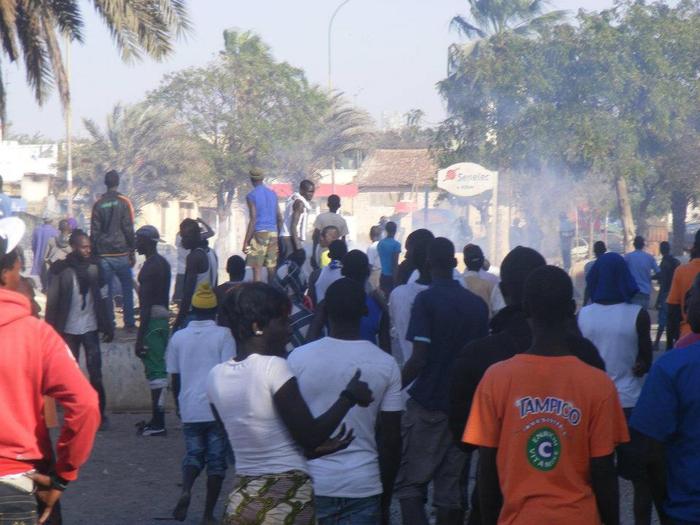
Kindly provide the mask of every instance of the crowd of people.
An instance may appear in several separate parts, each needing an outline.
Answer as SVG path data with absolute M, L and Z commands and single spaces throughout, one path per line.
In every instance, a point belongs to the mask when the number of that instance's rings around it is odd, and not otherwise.
M 646 251 L 643 237 L 635 238 L 633 251 L 623 256 L 595 243 L 596 259 L 585 267 L 586 289 L 580 309 L 569 273 L 550 264 L 532 247 L 515 246 L 502 261 L 500 275 L 492 274 L 484 251 L 473 243 L 461 248 L 465 271 L 460 273 L 454 242 L 420 228 L 399 242 L 396 223 L 386 219 L 371 229 L 368 251 L 347 248 L 349 232 L 338 195 L 327 197 L 327 210 L 310 222 L 315 185 L 305 180 L 281 207 L 260 170 L 252 170 L 243 253 L 226 259 L 226 278 L 219 279 L 219 258 L 208 242 L 214 231 L 201 221 L 185 218 L 178 234 L 184 262 L 171 297 L 171 264 L 159 253 L 160 233 L 152 224 L 135 229 L 130 199 L 118 192 L 119 173 L 105 175 L 106 193 L 94 204 L 89 233 L 64 219 L 50 236 L 47 227 L 37 245 L 47 298 L 44 322 L 39 319 L 31 287 L 24 285 L 19 244 L 26 226 L 16 217 L 0 218 L 0 405 L 7 424 L 0 426 L 0 523 L 60 523 L 59 499 L 89 456 L 96 432 L 109 430 L 100 346 L 115 337 L 114 282 L 121 283 L 124 329 L 135 333 L 134 354 L 141 359 L 151 395 L 151 418 L 138 426 L 141 437 L 157 439 L 167 435 L 165 403 L 171 388 L 185 443 L 181 493 L 174 496 L 173 519 L 186 520 L 196 479 L 206 470 L 206 498 L 201 523 L 219 523 L 215 510 L 229 466 L 235 471 L 232 493 L 224 496 L 223 524 L 389 524 L 392 501 L 398 504 L 404 525 L 425 525 L 434 519 L 437 524 L 620 524 L 619 476 L 632 482 L 634 525 L 650 525 L 654 507 L 662 524 L 700 524 L 700 352 L 700 269 L 700 234 L 691 250 L 691 262 L 681 265 L 662 242 L 660 264 Z M 47 431 L 52 398 L 63 408 L 63 428 L 54 447 Z M 650 312 L 654 280 L 658 281 L 659 328 L 654 345 Z M 138 316 L 133 304 L 135 255 L 145 258 L 136 278 Z M 664 330 L 668 352 L 653 360 Z M 76 364 L 84 349 L 87 379 Z M 478 460 L 475 485 L 469 474 Z

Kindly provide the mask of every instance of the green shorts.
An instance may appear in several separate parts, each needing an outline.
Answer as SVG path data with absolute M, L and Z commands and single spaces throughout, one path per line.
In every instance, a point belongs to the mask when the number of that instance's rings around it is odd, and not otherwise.
M 274 268 L 277 266 L 278 252 L 278 237 L 276 232 L 255 232 L 250 244 L 250 250 L 247 256 L 246 262 L 249 266 L 258 267 L 264 266 L 268 268 Z
M 150 319 L 144 338 L 144 345 L 147 349 L 146 355 L 141 358 L 144 365 L 146 377 L 151 384 L 151 388 L 161 388 L 164 381 L 167 383 L 167 376 L 165 356 L 169 335 L 169 326 L 168 319 Z

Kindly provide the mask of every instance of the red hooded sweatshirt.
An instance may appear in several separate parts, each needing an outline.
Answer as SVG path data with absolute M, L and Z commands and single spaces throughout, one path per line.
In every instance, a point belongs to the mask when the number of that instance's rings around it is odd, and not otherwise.
M 57 475 L 67 480 L 77 479 L 79 468 L 89 457 L 100 420 L 97 394 L 84 376 L 63 340 L 48 324 L 31 316 L 30 303 L 25 296 L 0 288 L 0 476 L 22 473 L 37 467 L 45 471 L 52 455 L 49 435 L 43 416 L 43 395 L 54 398 L 64 407 L 64 422 L 56 448 L 57 455 L 54 469 Z

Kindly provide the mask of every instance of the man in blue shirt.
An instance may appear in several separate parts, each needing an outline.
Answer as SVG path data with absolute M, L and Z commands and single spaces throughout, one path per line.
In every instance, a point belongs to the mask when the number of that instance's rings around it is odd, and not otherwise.
M 630 426 L 652 440 L 649 453 L 658 453 L 661 448 L 665 454 L 666 464 L 667 497 L 663 508 L 675 525 L 688 525 L 700 523 L 700 342 L 688 347 L 667 352 L 655 362 L 646 381 L 630 421 Z M 688 304 L 688 320 L 694 333 L 700 333 L 700 294 L 694 293 Z
M 3 179 L 0 175 L 0 219 L 5 218 L 12 216 L 11 203 L 11 198 L 3 192 Z
M 264 185 L 264 173 L 256 168 L 250 171 L 251 182 L 253 189 L 246 197 L 250 218 L 244 241 L 243 251 L 247 256 L 247 262 L 252 268 L 255 281 L 262 281 L 262 266 L 267 269 L 267 277 L 269 282 L 273 281 L 278 259 L 278 233 L 281 227 L 282 219 L 279 209 L 277 196 L 274 191 Z
M 395 280 L 398 267 L 398 261 L 401 250 L 401 245 L 395 238 L 397 227 L 396 223 L 390 221 L 386 223 L 385 227 L 386 237 L 379 242 L 377 246 L 377 250 L 380 260 L 381 266 L 380 287 L 388 298 L 395 285 Z
M 626 255 L 625 259 L 640 291 L 632 298 L 631 303 L 636 304 L 648 309 L 651 292 L 651 279 L 661 271 L 654 257 L 650 254 L 644 251 L 645 243 L 645 239 L 641 236 L 636 236 L 633 242 L 635 250 Z
M 400 501 L 404 523 L 428 524 L 424 506 L 428 485 L 432 480 L 434 489 L 433 504 L 437 509 L 437 523 L 463 523 L 463 511 L 461 498 L 460 479 L 467 455 L 452 440 L 448 422 L 449 402 L 449 381 L 456 356 L 470 341 L 487 336 L 489 309 L 482 299 L 465 289 L 453 277 L 453 271 L 457 264 L 454 246 L 448 239 L 438 238 L 430 242 L 428 250 L 428 263 L 432 276 L 432 286 L 418 294 L 413 306 L 406 339 L 413 343 L 413 353 L 402 370 L 402 382 L 405 387 L 412 384 L 403 421 L 405 446 L 395 494 Z

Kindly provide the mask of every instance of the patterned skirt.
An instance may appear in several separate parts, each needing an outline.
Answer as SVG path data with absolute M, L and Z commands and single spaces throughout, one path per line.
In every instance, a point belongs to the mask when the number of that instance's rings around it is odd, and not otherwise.
M 311 478 L 306 473 L 296 470 L 288 472 L 258 476 L 236 476 L 234 484 L 234 488 L 227 500 L 222 525 L 313 525 L 315 521 L 315 512 L 313 486 Z

